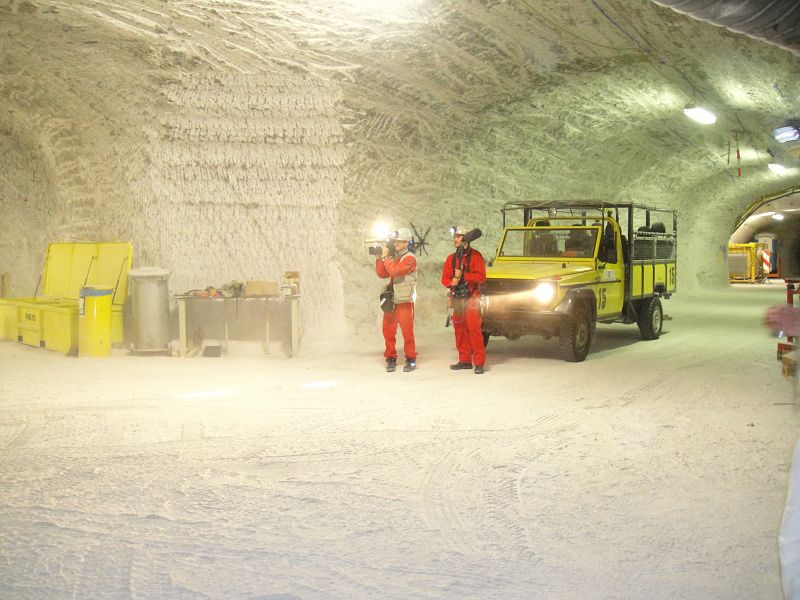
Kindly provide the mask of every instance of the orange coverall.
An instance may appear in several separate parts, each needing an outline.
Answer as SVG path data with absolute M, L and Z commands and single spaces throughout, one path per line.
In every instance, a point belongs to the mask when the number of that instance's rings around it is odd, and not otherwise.
M 413 329 L 414 313 L 414 301 L 396 303 L 394 311 L 384 312 L 383 317 L 382 331 L 385 342 L 384 358 L 397 358 L 396 343 L 396 332 L 399 324 L 403 337 L 405 358 L 416 360 L 417 356 Z M 394 278 L 404 276 L 415 271 L 417 266 L 416 258 L 411 252 L 406 252 L 398 257 L 376 258 L 376 272 L 382 279 L 389 278 L 392 283 Z
M 484 258 L 477 250 L 469 247 L 458 260 L 455 253 L 450 254 L 445 261 L 442 274 L 441 281 L 445 287 L 450 288 L 454 277 L 454 271 L 458 269 L 462 270 L 462 281 L 466 282 L 470 289 L 470 296 L 463 315 L 452 315 L 452 323 L 454 328 L 456 344 L 459 356 L 459 362 L 471 363 L 475 366 L 483 366 L 485 362 L 485 349 L 482 332 L 482 322 L 480 312 L 480 285 L 486 281 L 486 270 Z

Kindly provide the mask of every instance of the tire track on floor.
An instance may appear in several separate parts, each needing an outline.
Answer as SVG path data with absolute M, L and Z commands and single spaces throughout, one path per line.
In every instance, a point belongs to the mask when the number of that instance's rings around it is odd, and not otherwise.
M 669 392 L 666 388 L 665 383 L 672 375 L 664 373 L 655 377 L 648 381 L 626 391 L 619 398 L 622 406 L 626 407 L 637 401 L 642 400 L 644 396 L 648 399 L 657 398 L 663 395 L 663 393 L 651 394 L 652 392 L 659 389 L 663 392 Z

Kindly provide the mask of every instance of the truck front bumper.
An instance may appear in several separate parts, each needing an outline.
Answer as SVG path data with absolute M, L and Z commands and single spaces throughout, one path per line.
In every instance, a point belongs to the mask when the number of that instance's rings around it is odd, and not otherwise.
M 550 336 L 557 335 L 568 316 L 564 313 L 552 311 L 518 310 L 510 310 L 500 311 L 490 309 L 482 315 L 482 330 L 493 336 L 502 336 L 516 338 L 525 335 L 539 335 Z

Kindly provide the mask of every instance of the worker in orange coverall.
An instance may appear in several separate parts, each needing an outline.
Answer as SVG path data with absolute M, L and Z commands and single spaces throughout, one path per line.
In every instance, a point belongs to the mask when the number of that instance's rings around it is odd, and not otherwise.
M 475 374 L 484 374 L 485 352 L 480 311 L 480 285 L 486 281 L 486 268 L 483 256 L 463 238 L 467 230 L 461 226 L 452 229 L 453 241 L 456 251 L 448 256 L 444 263 L 441 281 L 443 285 L 451 290 L 452 323 L 454 328 L 456 345 L 459 356 L 458 362 L 449 366 L 452 370 L 473 369 Z
M 394 247 L 394 253 L 391 257 L 388 245 L 384 245 L 382 255 L 376 259 L 376 271 L 379 277 L 390 280 L 389 287 L 393 292 L 394 309 L 389 311 L 384 310 L 382 331 L 385 342 L 386 371 L 391 372 L 396 371 L 397 361 L 396 338 L 398 324 L 403 335 L 405 363 L 403 372 L 415 371 L 417 354 L 415 344 L 413 324 L 414 318 L 414 305 L 416 296 L 417 264 L 416 257 L 409 251 L 409 242 L 413 240 L 413 236 L 409 229 L 398 229 L 390 242 Z

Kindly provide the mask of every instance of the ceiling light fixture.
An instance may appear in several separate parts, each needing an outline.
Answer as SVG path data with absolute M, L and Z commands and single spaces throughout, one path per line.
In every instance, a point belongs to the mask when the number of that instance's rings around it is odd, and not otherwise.
M 773 133 L 774 139 L 781 143 L 786 143 L 800 139 L 800 132 L 796 127 L 789 125 L 774 129 Z
M 775 220 L 780 221 L 784 220 L 784 215 L 776 212 L 776 213 L 772 215 L 772 218 Z
M 693 120 L 702 124 L 713 124 L 716 120 L 716 116 L 711 112 L 705 108 L 699 107 L 694 104 L 688 104 L 683 110 L 685 115 Z
M 786 170 L 786 169 L 783 165 L 776 163 L 769 163 L 768 168 L 776 174 L 781 175 L 785 174 Z

